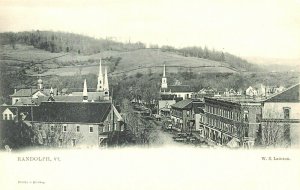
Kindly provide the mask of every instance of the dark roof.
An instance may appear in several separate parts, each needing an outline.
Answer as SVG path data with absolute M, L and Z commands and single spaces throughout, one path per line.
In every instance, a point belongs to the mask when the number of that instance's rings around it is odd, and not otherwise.
M 110 112 L 111 108 L 111 102 L 93 102 L 95 103 L 87 102 L 42 102 L 39 107 L 34 107 L 33 112 L 33 121 L 50 122 L 63 122 L 86 123 L 99 123 L 104 122 Z
M 175 94 L 161 94 L 161 100 L 173 100 L 177 97 L 176 96 Z
M 55 96 L 53 97 L 55 102 L 82 102 L 83 100 L 82 92 L 78 93 L 75 94 L 77 95 L 61 95 Z M 88 92 L 88 101 L 91 102 L 92 100 L 96 102 L 102 101 L 101 102 L 107 101 L 105 100 L 104 99 L 104 92 Z M 49 97 L 50 96 L 39 96 L 38 99 L 36 103 L 39 104 L 42 102 L 44 102 L 48 101 Z
M 198 101 L 200 102 L 196 101 L 198 102 L 192 102 L 192 106 L 194 111 L 196 114 L 200 113 L 204 113 L 204 111 L 203 111 L 205 107 L 205 106 L 204 102 Z
M 173 108 L 182 109 L 191 109 L 192 107 L 192 100 L 190 99 L 187 99 L 180 101 L 170 106 Z
M 9 96 L 14 97 L 29 97 L 36 93 L 36 92 L 40 90 L 37 89 L 21 89 L 19 90 L 13 94 Z M 50 90 L 52 89 L 42 89 L 44 90 L 40 91 L 46 95 L 50 95 Z M 53 90 L 54 94 L 57 94 L 57 90 L 55 87 Z
M 170 92 L 170 91 L 174 93 L 177 92 L 192 92 L 191 87 L 188 85 L 169 85 L 168 88 L 163 88 L 162 87 L 161 92 Z
M 9 96 L 14 97 L 29 97 L 33 94 L 39 90 L 36 89 L 21 89 L 19 90 L 13 94 Z
M 53 99 L 54 97 L 54 101 L 59 102 L 81 102 L 83 101 L 83 97 L 81 96 L 54 96 Z M 42 102 L 47 102 L 49 98 L 48 96 L 40 96 L 42 97 L 38 97 L 38 99 L 37 103 L 40 104 Z
M 88 100 L 91 100 L 98 101 L 102 99 L 103 99 L 104 95 L 105 95 L 104 92 L 88 92 Z M 82 97 L 83 93 L 84 92 L 72 92 L 73 97 L 74 96 L 78 96 Z
M 281 92 L 270 97 L 265 100 L 265 102 L 300 102 L 300 98 L 299 95 L 300 87 L 299 89 L 300 84 L 295 84 L 297 85 L 292 86 L 289 88 Z

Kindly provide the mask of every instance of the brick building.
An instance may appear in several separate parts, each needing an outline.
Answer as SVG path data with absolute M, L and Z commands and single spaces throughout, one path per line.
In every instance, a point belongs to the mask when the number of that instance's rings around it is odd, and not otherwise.
M 258 130 L 260 125 L 261 113 L 261 102 L 250 99 L 228 98 L 213 98 L 205 97 L 205 121 L 203 137 L 209 142 L 215 144 L 224 146 L 237 147 L 241 146 L 246 147 L 253 147 L 256 139 Z
M 200 110 L 199 108 L 204 106 L 204 103 L 199 100 L 195 99 L 188 99 L 178 102 L 171 106 L 171 118 L 173 125 L 173 129 L 183 132 L 189 132 L 196 131 L 196 127 L 195 120 L 197 114 L 200 114 Z

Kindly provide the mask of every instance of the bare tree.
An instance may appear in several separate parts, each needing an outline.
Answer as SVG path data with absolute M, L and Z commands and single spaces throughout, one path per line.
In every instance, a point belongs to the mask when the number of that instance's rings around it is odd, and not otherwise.
M 36 135 L 37 141 L 41 144 L 51 147 L 58 147 L 63 146 L 61 147 L 66 147 L 71 145 L 73 140 L 75 140 L 75 144 L 72 146 L 74 146 L 79 143 L 80 143 L 83 138 L 83 135 L 79 132 L 75 131 L 77 130 L 75 126 L 70 128 L 70 127 L 66 130 L 64 132 L 64 125 L 63 125 L 59 123 L 53 123 L 42 126 L 43 125 L 39 123 L 35 123 L 37 124 L 34 124 L 34 128 L 38 129 L 42 129 L 37 131 L 39 131 Z
M 284 120 L 280 119 L 278 119 L 282 117 L 280 113 L 275 111 L 273 111 L 277 109 L 273 109 L 272 111 L 265 113 L 265 118 L 268 118 L 264 120 L 263 119 L 261 130 L 261 142 L 263 146 L 268 147 L 286 147 L 290 145 L 290 125 L 286 122 Z

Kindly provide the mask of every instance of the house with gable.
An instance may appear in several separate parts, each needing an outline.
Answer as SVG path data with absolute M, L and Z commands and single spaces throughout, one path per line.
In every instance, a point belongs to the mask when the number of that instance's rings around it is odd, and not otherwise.
M 40 97 L 49 97 L 51 92 L 54 94 L 52 95 L 57 95 L 58 93 L 57 89 L 56 88 L 52 89 L 54 88 L 47 89 L 49 88 L 44 88 L 42 79 L 40 77 L 37 82 L 37 88 L 32 88 L 15 90 L 14 94 L 10 95 L 12 101 L 12 105 L 30 105 L 35 104 L 36 100 Z
M 2 113 L 2 120 L 14 120 L 16 117 L 18 113 L 17 110 L 18 112 L 17 108 L 13 107 L 7 107 Z
M 38 130 L 42 139 L 41 144 L 47 145 L 53 143 L 57 146 L 74 147 L 96 147 L 105 146 L 107 142 L 109 133 L 113 131 L 124 131 L 123 119 L 111 102 L 82 102 L 42 102 L 40 105 L 33 108 L 31 125 L 37 130 Z
M 300 95 L 299 97 L 300 89 L 300 83 L 292 86 L 284 90 L 269 97 L 262 101 L 262 120 L 261 118 L 262 127 L 261 131 L 262 135 L 262 144 L 273 143 L 266 140 L 269 133 L 276 132 L 277 142 L 272 142 L 280 146 L 286 146 L 299 147 L 300 143 L 299 139 L 300 135 Z

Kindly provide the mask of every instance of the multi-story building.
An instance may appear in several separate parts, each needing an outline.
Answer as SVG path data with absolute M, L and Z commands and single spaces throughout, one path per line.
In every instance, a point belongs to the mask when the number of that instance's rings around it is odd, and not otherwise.
M 32 116 L 30 123 L 39 133 L 42 140 L 41 144 L 47 145 L 62 146 L 100 146 L 105 145 L 105 141 L 108 137 L 108 132 L 115 131 L 123 131 L 123 119 L 111 102 L 107 101 L 108 102 L 43 102 L 38 106 L 33 107 Z
M 187 99 L 179 102 L 171 106 L 171 118 L 173 125 L 173 129 L 183 132 L 191 132 L 196 130 L 195 120 L 196 116 L 196 115 L 200 113 L 200 107 L 203 107 L 204 103 L 199 100 L 195 99 Z
M 267 99 L 263 101 L 262 112 L 262 130 L 261 128 L 262 137 L 261 135 L 262 144 L 268 146 L 299 146 L 300 122 L 300 99 L 299 94 L 300 92 L 298 83 L 285 90 L 267 98 Z
M 260 125 L 261 111 L 261 103 L 252 99 L 226 98 L 214 98 L 204 97 L 205 105 L 205 121 L 203 137 L 209 142 L 215 144 L 234 147 L 235 146 L 253 147 L 256 139 L 258 130 Z

